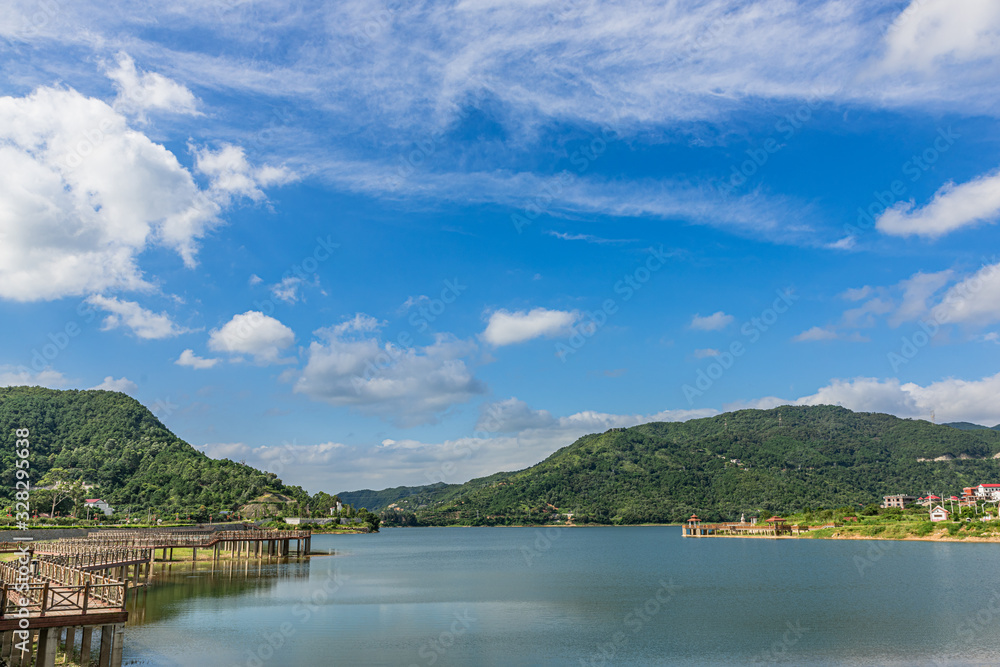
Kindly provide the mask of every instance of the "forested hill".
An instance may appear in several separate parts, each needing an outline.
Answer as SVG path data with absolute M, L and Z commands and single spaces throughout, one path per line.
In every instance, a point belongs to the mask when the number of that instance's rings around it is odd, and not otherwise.
M 124 393 L 105 391 L 62 391 L 31 387 L 0 388 L 0 430 L 3 445 L 0 451 L 0 462 L 3 478 L 0 496 L 10 499 L 14 489 L 15 429 L 26 428 L 30 431 L 31 482 L 38 485 L 45 474 L 55 468 L 64 469 L 69 478 L 99 484 L 99 496 L 114 506 L 153 507 L 169 512 L 188 513 L 202 506 L 216 510 L 247 502 L 265 491 L 279 492 L 300 500 L 309 499 L 300 487 L 287 487 L 272 473 L 262 472 L 244 464 L 210 458 L 173 434 L 144 406 Z
M 869 505 L 889 494 L 959 494 L 962 487 L 985 482 L 1000 482 L 1000 432 L 988 429 L 968 431 L 876 413 L 857 413 L 836 406 L 785 406 L 770 410 L 746 410 L 680 423 L 652 423 L 583 437 L 534 466 L 519 472 L 498 474 L 444 490 L 421 509 L 402 498 L 398 504 L 415 512 L 422 523 L 506 523 L 539 522 L 550 518 L 554 508 L 575 513 L 577 518 L 609 523 L 678 522 L 695 513 L 706 519 L 738 519 L 742 513 L 787 512 L 812 508 Z M 942 461 L 917 461 L 942 457 Z
M 408 506 L 416 507 L 432 500 L 439 500 L 443 492 L 460 488 L 461 485 L 439 482 L 434 484 L 412 487 L 403 486 L 378 490 L 365 489 L 347 492 L 341 492 L 337 494 L 341 501 L 354 507 L 367 509 L 373 512 L 381 511 L 391 504 L 405 499 Z
M 1000 425 L 989 427 L 968 422 L 954 422 L 945 424 L 943 425 L 962 430 L 993 430 L 1000 431 Z

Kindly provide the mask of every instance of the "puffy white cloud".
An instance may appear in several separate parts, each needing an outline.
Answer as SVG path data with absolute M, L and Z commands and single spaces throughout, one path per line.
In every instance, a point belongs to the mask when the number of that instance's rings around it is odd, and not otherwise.
M 60 372 L 49 369 L 45 369 L 35 373 L 24 367 L 17 367 L 10 365 L 0 365 L 0 386 L 38 386 L 55 389 L 65 388 L 71 385 L 71 381 Z
M 219 329 L 213 329 L 210 333 L 208 345 L 210 350 L 236 355 L 246 354 L 253 356 L 255 362 L 260 365 L 287 363 L 292 363 L 295 359 L 281 358 L 281 354 L 294 343 L 295 337 L 293 331 L 278 320 L 257 311 L 249 311 L 236 315 Z
M 124 117 L 104 102 L 84 96 L 74 90 L 43 87 L 24 97 L 0 97 L 0 202 L 0 238 L 0 298 L 31 301 L 117 289 L 147 289 L 136 259 L 150 245 L 160 244 L 178 251 L 188 266 L 194 266 L 198 240 L 217 224 L 220 207 L 202 192 L 171 152 L 130 127 Z
M 714 357 L 719 356 L 720 352 L 718 349 L 710 348 L 703 349 L 695 349 L 694 354 L 695 358 L 700 359 Z
M 735 318 L 731 315 L 725 314 L 722 310 L 715 313 L 704 317 L 699 314 L 694 315 L 690 324 L 690 328 L 694 330 L 709 331 L 715 331 L 723 329 L 731 323 Z
M 877 229 L 886 234 L 896 236 L 908 236 L 915 235 L 936 238 L 965 227 L 997 220 L 1000 216 L 1000 169 L 959 185 L 950 182 L 938 190 L 931 201 L 923 207 L 916 208 L 913 202 L 900 202 L 881 214 L 876 223 Z
M 102 390 L 126 393 L 131 395 L 138 389 L 138 385 L 124 377 L 116 379 L 112 376 L 106 376 L 100 384 L 90 388 L 94 390 Z
M 490 315 L 487 326 L 481 335 L 482 340 L 496 347 L 524 342 L 539 337 L 552 337 L 568 334 L 572 326 L 580 317 L 576 311 L 551 310 L 539 307 L 527 312 L 523 311 L 515 311 L 497 310 Z
M 177 326 L 166 313 L 155 313 L 142 307 L 136 302 L 120 300 L 114 297 L 106 297 L 98 295 L 88 297 L 87 302 L 111 313 L 102 323 L 102 330 L 111 330 L 123 325 L 131 329 L 134 334 L 140 338 L 147 339 L 160 339 L 172 337 L 185 333 L 189 330 Z
M 295 381 L 294 391 L 333 405 L 353 407 L 360 412 L 389 419 L 400 425 L 409 426 L 432 422 L 454 405 L 465 402 L 485 391 L 485 385 L 473 375 L 464 358 L 475 352 L 475 345 L 446 336 L 438 336 L 433 344 L 424 347 L 402 348 L 370 335 L 378 325 L 377 321 L 367 315 L 359 314 L 349 322 L 315 332 L 317 337 L 309 346 L 307 364 Z
M 859 377 L 847 379 L 835 379 L 810 395 L 791 400 L 771 396 L 758 399 L 727 404 L 724 409 L 731 410 L 749 408 L 767 409 L 781 405 L 838 405 L 854 411 L 887 413 L 903 418 L 929 419 L 933 411 L 938 422 L 967 421 L 989 426 L 1000 423 L 1000 406 L 995 399 L 1000 393 L 1000 373 L 972 381 L 948 378 L 924 386 L 911 382 L 905 383 L 896 378 Z
M 181 366 L 187 366 L 196 369 L 208 369 L 213 367 L 218 364 L 220 360 L 216 358 L 203 358 L 198 356 L 190 349 L 185 349 L 174 363 Z
M 211 191 L 221 198 L 243 196 L 257 202 L 265 201 L 266 197 L 261 188 L 289 183 L 297 178 L 293 172 L 284 167 L 269 166 L 253 167 L 248 160 L 242 147 L 224 142 L 216 152 L 206 148 L 195 150 L 195 169 L 209 178 Z
M 959 64 L 1000 56 L 1000 6 L 993 0 L 963 0 L 959 5 L 950 0 L 911 0 L 910 5 L 899 14 L 887 30 L 885 64 L 892 69 L 915 69 L 927 71 L 943 64 Z
M 138 71 L 133 60 L 128 54 L 122 52 L 117 55 L 117 67 L 108 69 L 107 74 L 115 83 L 119 92 L 115 104 L 115 108 L 130 112 L 137 112 L 141 115 L 145 110 L 156 110 L 189 115 L 197 114 L 197 103 L 194 95 L 184 86 L 158 73 Z
M 896 378 L 881 379 L 862 377 L 850 379 L 837 379 L 813 394 L 796 400 L 794 404 L 805 405 L 833 404 L 857 411 L 883 412 L 903 417 L 928 419 L 934 411 L 939 422 L 966 421 L 988 425 L 1000 423 L 1000 406 L 995 398 L 1000 395 L 1000 373 L 979 380 L 969 381 L 949 378 L 922 386 L 915 383 L 902 383 Z

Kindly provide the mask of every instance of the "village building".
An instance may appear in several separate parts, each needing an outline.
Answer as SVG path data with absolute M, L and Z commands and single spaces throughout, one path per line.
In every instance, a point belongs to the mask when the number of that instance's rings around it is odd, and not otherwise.
M 1000 484 L 980 484 L 975 490 L 975 496 L 980 499 L 993 500 L 1000 500 Z
M 915 503 L 917 501 L 917 497 L 903 494 L 899 494 L 895 495 L 885 496 L 883 498 L 882 508 L 903 508 L 907 505 Z
M 93 509 L 101 512 L 106 516 L 110 517 L 113 513 L 113 508 L 105 501 L 101 499 L 86 499 L 84 503 L 84 507 Z
M 930 513 L 930 520 L 933 522 L 937 522 L 944 521 L 948 520 L 950 516 L 950 512 L 942 507 L 943 506 L 937 505 Z

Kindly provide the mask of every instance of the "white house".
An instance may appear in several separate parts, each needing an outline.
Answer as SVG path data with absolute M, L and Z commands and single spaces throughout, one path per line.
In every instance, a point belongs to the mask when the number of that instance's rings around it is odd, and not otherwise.
M 88 508 L 93 508 L 94 510 L 102 512 L 106 516 L 111 516 L 113 513 L 113 509 L 109 506 L 107 502 L 101 499 L 85 499 L 84 506 Z
M 979 498 L 983 498 L 991 500 L 1000 500 L 1000 484 L 981 484 L 976 488 L 975 495 Z
M 935 507 L 930 513 L 930 520 L 933 522 L 938 522 L 947 520 L 950 516 L 950 512 L 939 505 Z

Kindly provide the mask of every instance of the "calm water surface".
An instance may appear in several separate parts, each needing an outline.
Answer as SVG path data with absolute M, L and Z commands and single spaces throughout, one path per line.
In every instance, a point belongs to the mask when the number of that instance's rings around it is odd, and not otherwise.
M 186 666 L 434 665 L 738 665 L 751 663 L 802 665 L 1000 665 L 1000 544 L 680 538 L 680 528 L 635 527 L 631 528 L 384 529 L 380 535 L 314 536 L 313 549 L 336 552 L 333 556 L 279 564 L 224 563 L 214 570 L 175 565 L 158 579 L 126 631 L 126 664 L 151 667 Z

